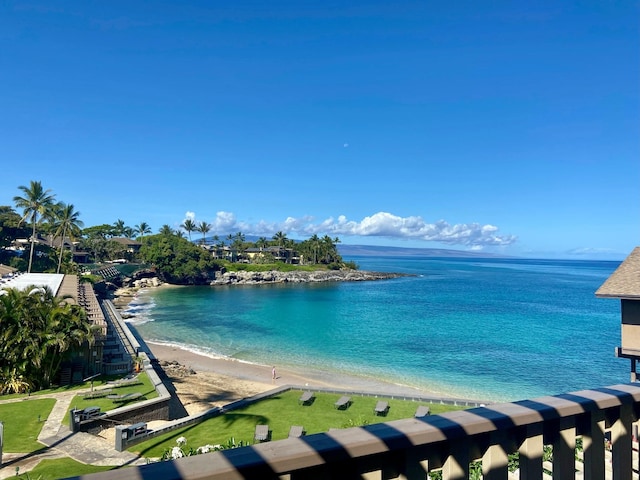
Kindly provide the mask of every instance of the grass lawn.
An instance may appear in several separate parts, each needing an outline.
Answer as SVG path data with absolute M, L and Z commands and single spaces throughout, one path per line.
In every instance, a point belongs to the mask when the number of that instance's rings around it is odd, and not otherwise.
M 40 395 L 62 393 L 89 387 L 91 382 L 87 382 L 85 383 L 75 384 L 71 386 L 63 386 L 50 388 L 32 392 L 29 394 L 19 393 L 0 395 L 0 400 L 14 399 L 19 398 L 25 398 L 29 396 L 33 397 Z
M 158 395 L 147 374 L 143 372 L 136 377 L 143 383 L 137 385 L 125 386 L 114 388 L 112 393 L 119 395 L 140 392 L 142 396 L 130 402 L 123 402 L 117 403 L 112 400 L 105 397 L 88 399 L 85 399 L 83 394 L 75 396 L 71 401 L 69 409 L 65 418 L 69 418 L 68 415 L 69 411 L 74 408 L 80 410 L 92 406 L 100 407 L 102 413 L 116 408 L 129 405 L 141 401 L 156 398 Z M 109 388 L 114 387 L 102 382 L 101 383 L 99 389 Z
M 31 471 L 15 476 L 7 477 L 13 479 L 56 479 L 106 471 L 114 469 L 114 467 L 106 466 L 98 466 L 88 465 L 81 463 L 69 458 L 63 458 L 59 459 L 46 459 L 42 461 Z
M 371 397 L 352 396 L 352 405 L 346 410 L 335 410 L 334 404 L 341 394 L 317 393 L 315 400 L 311 405 L 302 406 L 297 403 L 302 391 L 289 391 L 284 393 L 194 425 L 179 429 L 131 447 L 130 451 L 139 453 L 146 457 L 160 457 L 165 450 L 176 446 L 176 438 L 183 436 L 188 440 L 186 449 L 212 444 L 226 444 L 233 437 L 236 442 L 252 443 L 256 424 L 267 424 L 272 433 L 272 441 L 287 438 L 291 425 L 302 425 L 307 434 L 325 432 L 332 428 L 345 428 L 413 417 L 420 402 L 397 400 L 389 400 L 390 409 L 387 416 L 376 416 L 373 411 L 378 399 Z M 433 414 L 465 408 L 431 403 L 430 408 Z
M 46 447 L 36 440 L 46 419 L 47 419 L 56 401 L 53 399 L 46 398 L 21 401 L 0 405 L 0 420 L 4 425 L 4 444 L 3 449 L 6 452 L 17 453 L 29 453 Z M 41 421 L 38 422 L 39 415 Z

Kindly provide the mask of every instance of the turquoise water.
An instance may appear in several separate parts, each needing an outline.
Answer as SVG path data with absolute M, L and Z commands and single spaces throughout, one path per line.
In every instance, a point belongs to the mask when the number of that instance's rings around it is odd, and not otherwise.
M 151 289 L 141 293 L 128 310 L 137 316 L 131 321 L 146 340 L 179 345 L 195 351 L 259 363 L 357 375 L 414 386 L 447 395 L 486 400 L 518 400 L 629 381 L 629 361 L 614 358 L 614 348 L 620 344 L 620 301 L 595 298 L 594 293 L 620 262 L 534 260 L 524 259 L 453 259 L 414 257 L 351 257 L 362 269 L 408 273 L 416 276 L 382 281 L 345 283 Z

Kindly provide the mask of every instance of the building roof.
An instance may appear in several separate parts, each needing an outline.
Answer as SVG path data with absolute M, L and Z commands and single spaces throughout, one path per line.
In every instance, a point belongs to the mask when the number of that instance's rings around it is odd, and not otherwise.
M 22 273 L 0 283 L 0 289 L 11 288 L 23 290 L 30 286 L 43 287 L 47 287 L 52 291 L 55 296 L 58 292 L 62 283 L 64 276 L 63 274 L 31 273 Z
M 636 247 L 629 255 L 598 289 L 595 294 L 597 297 L 606 298 L 615 298 L 640 299 L 640 247 Z

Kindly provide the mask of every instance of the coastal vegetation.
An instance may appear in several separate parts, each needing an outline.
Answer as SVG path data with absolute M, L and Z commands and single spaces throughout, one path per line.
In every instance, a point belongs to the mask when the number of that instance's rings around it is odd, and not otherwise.
M 209 252 L 197 246 L 185 239 L 175 235 L 158 234 L 143 239 L 139 254 L 142 261 L 153 266 L 160 279 L 165 282 L 175 284 L 206 284 L 214 277 L 215 271 L 221 269 Z
M 0 291 L 0 365 L 0 394 L 26 392 L 47 388 L 53 383 L 63 361 L 71 357 L 75 348 L 95 342 L 94 327 L 88 319 L 85 310 L 81 307 L 68 301 L 68 297 L 56 296 L 47 288 L 33 286 L 23 290 L 10 288 Z

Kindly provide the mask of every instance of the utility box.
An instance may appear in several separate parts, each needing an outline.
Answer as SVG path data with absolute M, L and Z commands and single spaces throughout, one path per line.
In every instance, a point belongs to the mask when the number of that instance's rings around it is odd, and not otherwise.
M 95 406 L 91 406 L 81 410 L 75 409 L 70 410 L 70 422 L 69 426 L 71 431 L 75 433 L 79 430 L 79 425 L 83 422 L 94 418 L 102 415 L 100 407 Z
M 123 451 L 127 448 L 127 444 L 133 439 L 148 432 L 147 423 L 141 422 L 127 426 L 120 425 L 115 427 L 115 449 L 118 451 Z

